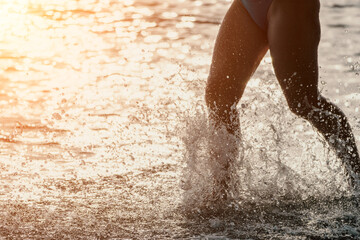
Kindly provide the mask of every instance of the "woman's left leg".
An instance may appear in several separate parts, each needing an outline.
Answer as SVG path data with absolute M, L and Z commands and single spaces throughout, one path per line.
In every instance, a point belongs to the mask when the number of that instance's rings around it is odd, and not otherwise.
M 266 33 L 254 22 L 239 0 L 235 0 L 228 11 L 221 25 L 214 48 L 213 57 L 207 84 L 205 97 L 207 106 L 209 111 L 209 120 L 211 124 L 215 129 L 210 140 L 210 159 L 216 167 L 214 167 L 213 175 L 215 188 L 221 188 L 214 191 L 215 198 L 226 199 L 229 185 L 231 166 L 238 154 L 238 140 L 240 127 L 239 114 L 236 109 L 237 104 L 241 98 L 248 81 L 268 49 Z M 217 131 L 223 132 L 219 135 Z

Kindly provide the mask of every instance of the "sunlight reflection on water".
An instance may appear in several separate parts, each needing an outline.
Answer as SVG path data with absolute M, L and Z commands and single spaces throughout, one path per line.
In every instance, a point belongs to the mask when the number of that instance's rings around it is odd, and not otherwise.
M 172 96 L 180 95 L 184 101 L 188 94 L 179 89 L 178 79 L 174 78 L 179 71 L 179 60 L 183 60 L 189 52 L 190 44 L 179 40 L 179 34 L 194 26 L 195 17 L 181 16 L 166 2 L 153 3 L 158 8 L 151 8 L 138 2 L 130 1 L 115 2 L 111 1 L 67 1 L 63 2 L 34 0 L 35 1 L 2 1 L 1 42 L 2 86 L 2 139 L 4 162 L 20 172 L 36 173 L 39 169 L 28 167 L 35 161 L 43 161 L 41 178 L 54 177 L 64 177 L 82 172 L 84 176 L 88 177 L 121 172 L 133 165 L 139 167 L 154 161 L 154 157 L 146 154 L 151 147 L 156 156 L 162 156 L 162 152 L 172 152 L 163 147 L 156 147 L 156 142 L 146 144 L 147 122 L 142 122 L 137 114 L 148 119 L 139 104 L 149 105 L 149 114 L 153 115 L 154 109 L 165 116 L 160 119 L 155 119 L 160 125 L 162 120 L 170 116 L 166 111 L 171 108 Z M 151 138 L 159 138 L 166 132 L 149 127 Z M 80 164 L 84 162 L 91 162 L 97 168 L 92 170 Z M 105 161 L 101 170 L 99 158 Z M 125 134 L 130 128 L 135 134 Z M 110 167 L 109 158 L 113 161 L 114 167 Z M 167 102 L 165 106 L 158 105 Z M 8 175 L 3 170 L 3 176 Z M 125 148 L 120 151 L 116 148 Z
M 79 218 L 67 216 L 73 224 L 83 218 L 93 218 L 93 211 L 106 207 L 122 213 L 106 213 L 106 223 L 125 222 L 130 226 L 141 214 L 165 218 L 168 209 L 175 208 L 182 199 L 179 185 L 184 165 L 184 143 L 180 141 L 181 134 L 190 130 L 183 126 L 190 122 L 199 127 L 189 138 L 202 136 L 205 130 L 198 114 L 190 117 L 193 110 L 203 107 L 203 95 L 213 43 L 220 22 L 230 1 L 191 1 L 187 0 L 167 1 L 129 0 L 116 1 L 106 0 L 6 0 L 0 0 L 0 155 L 1 183 L 0 198 L 6 202 L 10 200 L 24 200 L 40 203 L 46 214 L 64 217 L 71 210 L 65 205 L 73 200 Z M 263 172 L 284 164 L 305 176 L 305 183 L 296 187 L 311 191 L 303 195 L 321 192 L 326 188 L 335 193 L 344 189 L 342 171 L 320 143 L 314 144 L 317 138 L 310 127 L 287 113 L 271 68 L 271 58 L 267 55 L 259 70 L 250 82 L 242 103 L 244 134 L 248 151 L 247 165 L 262 173 L 248 178 L 245 171 L 239 178 L 254 181 L 244 187 L 244 197 L 262 200 L 257 194 L 273 189 L 284 190 L 270 184 L 281 184 L 294 175 L 278 175 L 279 182 L 271 181 L 276 178 Z M 339 17 L 336 9 L 330 8 L 332 1 L 324 10 L 328 15 L 325 19 L 323 39 L 320 56 L 322 77 L 328 82 L 323 85 L 326 94 L 338 100 L 355 124 L 355 131 L 359 136 L 359 111 L 353 109 L 360 101 L 357 64 L 359 60 L 358 37 L 356 30 L 357 8 L 346 9 L 355 19 L 339 18 L 350 25 L 347 41 L 335 40 L 344 29 L 330 26 Z M 275 133 L 281 133 L 283 146 L 276 146 L 274 138 Z M 203 146 L 201 142 L 198 149 L 195 143 L 189 143 L 195 153 Z M 291 157 L 291 151 L 304 152 L 296 156 L 297 162 Z M 264 162 L 259 162 L 263 152 L 268 154 Z M 341 84 L 341 78 L 348 78 L 347 85 Z M 320 184 L 310 187 L 306 186 L 312 181 Z M 62 209 L 65 213 L 58 213 L 52 207 Z M 332 51 L 336 46 L 344 50 L 338 52 Z M 293 129 L 283 122 L 295 123 Z M 120 215 L 130 216 L 127 223 Z M 150 228 L 155 226 L 160 223 L 150 222 Z M 144 238 L 150 237 L 144 233 L 138 233 Z M 177 224 L 176 219 L 166 224 Z M 308 141 L 298 141 L 297 136 Z M 297 181 L 289 179 L 290 185 Z M 276 161 L 279 155 L 283 162 Z M 325 173 L 317 177 L 319 171 Z

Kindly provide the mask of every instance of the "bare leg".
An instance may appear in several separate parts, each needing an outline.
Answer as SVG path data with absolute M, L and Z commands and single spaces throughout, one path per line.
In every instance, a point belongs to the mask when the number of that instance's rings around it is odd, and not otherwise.
M 290 108 L 292 112 L 306 119 L 322 134 L 329 144 L 336 152 L 337 156 L 342 160 L 348 172 L 351 182 L 354 183 L 355 175 L 360 173 L 360 160 L 354 137 L 346 117 L 342 111 L 336 106 L 321 96 L 318 90 L 318 66 L 317 53 L 320 36 L 319 12 L 320 4 L 318 0 L 303 0 L 299 1 L 279 0 L 274 0 L 269 12 L 269 20 L 268 37 L 270 50 L 276 75 L 282 88 Z
M 225 16 L 219 31 L 214 50 L 211 67 L 206 89 L 206 103 L 208 107 L 210 121 L 216 129 L 225 128 L 229 134 L 235 138 L 239 136 L 239 117 L 235 107 L 242 95 L 245 87 L 248 81 L 268 49 L 267 39 L 266 35 L 253 21 L 241 4 L 240 0 L 235 0 Z M 216 132 L 214 132 L 213 150 L 211 148 L 212 159 L 216 161 L 224 174 L 229 173 L 228 169 L 233 158 L 237 155 L 238 147 L 236 142 L 221 143 L 227 145 L 231 145 L 232 149 L 227 156 L 222 156 L 215 150 L 217 145 L 222 144 L 216 142 Z M 226 195 L 228 178 L 224 177 L 221 180 L 214 176 L 215 181 L 222 187 L 223 195 Z

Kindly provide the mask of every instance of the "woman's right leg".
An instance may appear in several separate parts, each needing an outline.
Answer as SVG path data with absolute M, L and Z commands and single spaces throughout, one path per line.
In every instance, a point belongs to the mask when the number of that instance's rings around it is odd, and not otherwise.
M 238 148 L 236 141 L 230 141 L 239 136 L 239 120 L 236 106 L 242 95 L 245 87 L 252 74 L 256 69 L 268 48 L 267 38 L 266 34 L 260 27 L 256 25 L 242 5 L 241 0 L 235 0 L 228 11 L 221 25 L 215 45 L 212 62 L 207 84 L 205 97 L 209 112 L 209 119 L 215 130 L 213 136 L 212 146 L 210 150 L 212 160 L 216 162 L 218 166 L 224 174 L 219 177 L 214 175 L 215 184 L 222 186 L 223 195 L 226 195 L 228 178 L 225 177 L 232 160 L 237 156 Z M 228 138 L 221 138 L 221 141 L 229 141 L 219 143 L 216 137 L 216 130 L 223 127 L 231 136 Z M 226 149 L 227 153 L 219 153 L 223 148 L 216 146 L 220 144 L 223 146 L 229 146 Z M 227 196 L 219 196 L 222 198 Z
M 320 37 L 319 9 L 320 5 L 319 0 L 304 0 L 298 1 L 278 0 L 274 0 L 269 12 L 269 19 L 268 36 L 271 54 L 276 75 L 285 95 L 290 108 L 294 113 L 306 119 L 322 134 L 329 144 L 336 152 L 337 155 L 343 162 L 348 171 L 351 180 L 355 180 L 355 175 L 360 173 L 360 160 L 354 137 L 349 124 L 345 115 L 338 107 L 327 100 L 318 92 L 318 58 L 317 54 Z

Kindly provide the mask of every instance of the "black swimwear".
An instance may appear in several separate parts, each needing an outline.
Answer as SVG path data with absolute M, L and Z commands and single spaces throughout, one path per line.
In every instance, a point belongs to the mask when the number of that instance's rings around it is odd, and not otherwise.
M 268 23 L 267 18 L 268 11 L 273 0 L 241 0 L 243 4 L 243 5 L 247 10 L 250 15 L 257 25 L 261 27 L 262 29 L 266 31 Z

